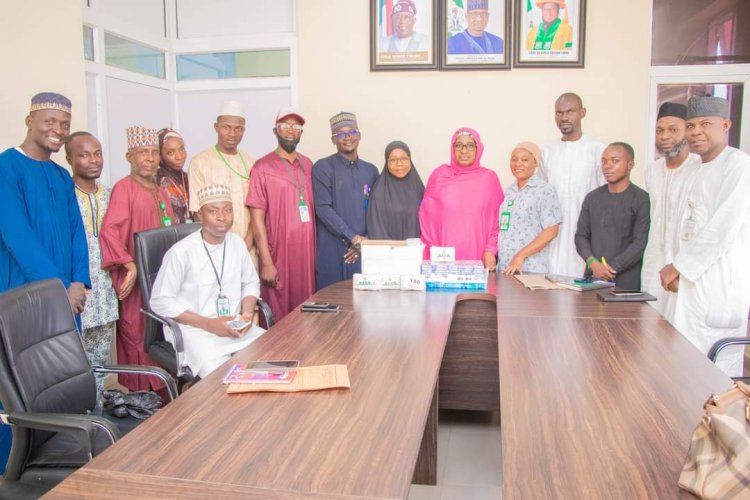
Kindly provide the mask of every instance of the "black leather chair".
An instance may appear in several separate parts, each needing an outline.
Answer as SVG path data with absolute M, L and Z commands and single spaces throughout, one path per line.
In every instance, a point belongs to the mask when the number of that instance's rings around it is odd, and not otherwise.
M 145 350 L 156 362 L 173 374 L 180 381 L 181 385 L 194 383 L 197 379 L 185 362 L 183 340 L 179 325 L 171 318 L 162 317 L 151 310 L 150 303 L 152 288 L 166 252 L 174 244 L 190 234 L 200 229 L 201 225 L 197 223 L 190 223 L 152 229 L 134 234 L 137 271 L 143 304 L 141 310 L 146 315 Z M 269 305 L 259 298 L 257 302 L 261 327 L 268 329 L 274 324 L 274 317 Z M 169 326 L 174 337 L 174 346 L 164 338 L 163 326 Z
M 165 382 L 172 398 L 177 396 L 175 381 L 162 368 L 125 365 L 94 367 L 90 365 L 74 320 L 63 284 L 57 278 L 33 283 L 0 294 L 0 399 L 4 408 L 0 417 L 3 423 L 11 425 L 13 442 L 6 470 L 0 488 L 0 498 L 38 497 L 40 492 L 51 488 L 110 445 L 135 424 L 129 417 L 123 420 L 102 416 L 100 408 L 95 406 L 97 394 L 94 373 L 134 373 L 158 376 Z
M 734 345 L 750 345 L 750 337 L 728 337 L 719 340 L 713 344 L 707 355 L 711 361 L 715 363 L 719 353 L 726 347 Z M 750 377 L 746 377 L 731 377 L 735 381 L 741 381 L 750 385 Z

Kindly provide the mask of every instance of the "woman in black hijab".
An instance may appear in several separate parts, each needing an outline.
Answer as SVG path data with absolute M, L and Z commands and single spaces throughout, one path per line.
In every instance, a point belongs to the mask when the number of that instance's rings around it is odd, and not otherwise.
M 420 234 L 420 227 L 418 217 L 418 210 L 424 194 L 424 185 L 412 161 L 409 147 L 401 141 L 395 141 L 388 144 L 385 150 L 385 165 L 380 175 L 374 184 L 369 197 L 369 209 L 367 215 L 367 230 L 369 239 L 403 240 L 409 238 L 418 238 Z

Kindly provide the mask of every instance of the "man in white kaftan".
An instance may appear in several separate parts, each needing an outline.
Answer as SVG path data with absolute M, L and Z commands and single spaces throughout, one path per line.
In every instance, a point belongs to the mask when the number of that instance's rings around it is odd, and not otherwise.
M 581 123 L 586 114 L 581 98 L 573 93 L 564 93 L 555 102 L 555 121 L 562 135 L 561 140 L 543 147 L 540 175 L 556 189 L 562 210 L 562 221 L 560 225 L 559 234 L 549 245 L 549 268 L 550 274 L 573 276 L 583 276 L 586 265 L 577 252 L 574 239 L 581 208 L 585 196 L 591 191 L 605 183 L 600 166 L 604 145 L 583 134 Z
M 193 373 L 203 378 L 230 358 L 232 354 L 247 346 L 265 332 L 261 327 L 249 325 L 239 329 L 232 328 L 227 322 L 238 317 L 248 320 L 252 319 L 255 304 L 260 292 L 260 281 L 242 238 L 231 232 L 232 220 L 232 199 L 229 188 L 223 185 L 205 187 L 198 192 L 202 229 L 177 242 L 166 254 L 154 284 L 150 305 L 157 314 L 175 319 L 180 326 L 184 342 L 185 362 Z M 165 337 L 173 343 L 171 331 L 165 327 Z
M 684 191 L 701 164 L 700 156 L 689 152 L 685 135 L 685 119 L 688 107 L 680 103 L 665 102 L 660 106 L 656 124 L 656 148 L 662 156 L 646 167 L 645 183 L 651 202 L 651 223 L 647 246 L 644 253 L 641 281 L 641 289 L 655 296 L 658 300 L 647 302 L 663 315 L 667 316 L 667 311 L 674 310 L 674 304 L 669 304 L 676 299 L 676 294 L 668 292 L 661 287 L 659 271 L 674 258 L 680 240 L 667 236 L 674 233 L 680 199 Z
M 730 127 L 727 100 L 716 97 L 692 97 L 688 103 L 687 124 L 687 137 L 691 151 L 700 155 L 703 162 L 683 198 L 684 202 L 680 208 L 678 232 L 679 248 L 671 263 L 664 267 L 660 273 L 662 285 L 666 289 L 677 289 L 673 323 L 677 329 L 705 354 L 719 338 L 746 336 L 750 298 L 750 198 L 750 156 L 727 145 L 727 133 Z M 716 363 L 729 376 L 741 376 L 743 352 L 741 347 L 733 346 L 722 351 Z

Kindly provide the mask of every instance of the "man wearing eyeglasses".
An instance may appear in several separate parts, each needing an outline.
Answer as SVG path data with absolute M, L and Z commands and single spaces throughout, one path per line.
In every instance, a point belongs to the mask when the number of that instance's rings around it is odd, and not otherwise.
M 466 11 L 466 21 L 467 25 L 466 29 L 450 37 L 447 43 L 447 52 L 450 55 L 463 54 L 502 54 L 504 44 L 502 38 L 485 31 L 489 23 L 490 13 L 488 9 L 488 0 L 468 0 Z
M 358 147 L 361 136 L 355 115 L 348 112 L 340 112 L 330 119 L 332 141 L 338 152 L 316 162 L 312 172 L 316 214 L 318 219 L 317 234 L 317 288 L 321 289 L 333 283 L 351 278 L 353 274 L 361 272 L 361 265 L 354 250 L 361 241 L 367 239 L 366 218 L 370 191 L 378 175 L 378 169 L 372 164 L 363 160 L 358 157 Z
M 278 112 L 273 131 L 279 145 L 275 150 L 255 162 L 246 204 L 250 209 L 252 229 L 259 254 L 261 295 L 269 304 L 277 321 L 307 299 L 315 290 L 315 215 L 313 202 L 312 161 L 297 151 L 305 122 L 304 118 L 292 107 Z

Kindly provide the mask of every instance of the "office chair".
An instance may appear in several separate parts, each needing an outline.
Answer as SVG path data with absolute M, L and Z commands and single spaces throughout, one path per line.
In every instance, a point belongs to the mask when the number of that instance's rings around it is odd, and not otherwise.
M 158 376 L 164 381 L 172 398 L 177 396 L 175 381 L 161 368 L 130 365 L 116 365 L 93 368 L 89 363 L 67 297 L 67 292 L 60 280 L 52 279 L 28 284 L 0 294 L 0 398 L 4 409 L 0 416 L 1 422 L 12 426 L 13 443 L 5 474 L 0 485 L 0 498 L 35 498 L 58 483 L 118 439 L 122 434 L 136 425 L 132 418 L 120 419 L 101 415 L 101 409 L 96 406 L 97 394 L 94 373 L 126 373 Z
M 712 345 L 707 355 L 711 361 L 715 363 L 719 353 L 722 350 L 726 347 L 733 345 L 750 345 L 750 337 L 728 337 L 719 340 Z M 741 381 L 750 385 L 750 377 L 746 377 L 731 377 L 735 381 Z M 744 358 L 744 351 L 743 356 Z
M 172 319 L 158 315 L 150 308 L 150 301 L 153 285 L 167 250 L 178 241 L 200 229 L 201 225 L 197 223 L 189 223 L 153 229 L 136 233 L 134 237 L 137 272 L 143 302 L 141 311 L 146 315 L 146 327 L 144 349 L 153 359 L 177 378 L 181 388 L 185 388 L 197 381 L 197 377 L 185 363 L 183 340 L 179 324 Z M 274 317 L 269 305 L 258 297 L 257 306 L 259 311 L 260 326 L 267 329 L 274 325 Z M 165 339 L 163 326 L 169 327 L 173 335 L 174 345 Z

